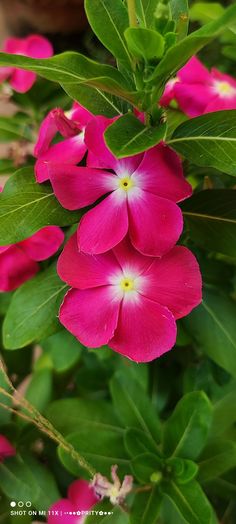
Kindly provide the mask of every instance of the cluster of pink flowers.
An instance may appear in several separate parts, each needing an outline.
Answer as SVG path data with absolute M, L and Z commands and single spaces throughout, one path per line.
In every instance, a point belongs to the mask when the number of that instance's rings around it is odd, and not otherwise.
M 76 102 L 69 113 L 58 109 L 51 111 L 41 124 L 38 141 L 35 147 L 36 164 L 35 172 L 38 183 L 49 179 L 60 204 L 71 211 L 93 205 L 83 216 L 76 233 L 68 242 L 58 261 L 58 275 L 72 288 L 66 295 L 60 310 L 60 322 L 87 347 L 97 347 L 107 344 L 117 352 L 139 362 L 146 362 L 158 357 L 173 347 L 176 339 L 176 320 L 190 312 L 201 300 L 201 277 L 196 259 L 186 247 L 174 247 L 182 232 L 183 220 L 181 211 L 177 203 L 192 195 L 192 188 L 184 177 L 181 162 L 177 154 L 163 143 L 142 154 L 120 160 L 116 159 L 106 146 L 103 133 L 114 120 L 99 116 L 93 116 Z M 52 145 L 52 141 L 58 132 L 64 139 Z M 83 158 L 83 165 L 77 165 Z
M 174 99 L 178 104 L 179 108 L 190 117 L 196 117 L 206 113 L 224 110 L 236 109 L 236 80 L 230 76 L 221 72 L 214 68 L 209 71 L 200 61 L 197 57 L 192 57 L 184 67 L 178 72 L 176 77 L 168 82 L 161 100 L 162 106 L 168 106 Z

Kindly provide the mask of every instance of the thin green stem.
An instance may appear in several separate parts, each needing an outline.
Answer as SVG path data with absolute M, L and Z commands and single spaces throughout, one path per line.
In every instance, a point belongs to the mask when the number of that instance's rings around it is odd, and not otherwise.
M 129 23 L 131 27 L 136 27 L 137 25 L 136 8 L 135 4 L 135 0 L 127 0 L 128 11 L 129 19 Z

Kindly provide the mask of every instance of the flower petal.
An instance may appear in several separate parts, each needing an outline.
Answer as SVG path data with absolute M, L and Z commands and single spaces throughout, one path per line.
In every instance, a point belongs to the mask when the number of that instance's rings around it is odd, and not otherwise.
M 84 128 L 93 117 L 94 119 L 94 115 L 80 104 L 78 102 L 74 102 L 72 107 L 71 114 L 71 118 L 72 120 L 77 122 L 80 124 L 81 128 Z
M 64 140 L 58 143 L 51 146 L 44 154 L 40 156 L 35 165 L 35 173 L 37 182 L 41 183 L 49 179 L 48 165 L 50 162 L 58 164 L 67 164 L 74 165 L 80 162 L 85 154 L 87 149 L 84 142 L 83 133 L 70 138 Z
M 168 351 L 174 346 L 176 338 L 176 326 L 174 317 L 168 309 L 144 297 L 140 297 L 138 301 L 123 300 L 120 311 L 119 319 L 116 331 L 113 339 L 109 342 L 109 346 L 117 352 L 137 362 L 148 362 L 159 357 L 164 353 Z
M 78 243 L 79 249 L 85 253 L 96 254 L 103 253 L 114 247 L 116 245 L 124 238 L 128 230 L 128 216 L 126 199 L 121 199 L 116 195 L 117 191 L 114 191 L 99 204 L 85 214 L 80 222 L 78 230 Z
M 104 138 L 104 133 L 108 126 L 112 124 L 115 119 L 111 119 L 101 116 L 96 116 L 89 122 L 86 128 L 85 135 L 85 142 L 89 151 L 93 152 L 93 160 L 97 159 L 99 164 L 92 167 L 100 167 L 109 168 L 113 169 L 116 164 L 116 159 L 106 146 Z
M 176 204 L 171 201 L 140 190 L 138 196 L 134 198 L 130 198 L 128 202 L 129 214 L 129 230 L 131 242 L 136 249 L 145 255 L 152 256 L 161 256 L 170 250 L 178 240 L 183 228 L 183 217 L 180 209 Z
M 62 304 L 59 315 L 60 321 L 73 335 L 77 337 L 82 344 L 88 347 L 98 347 L 108 343 L 113 336 L 117 325 L 119 312 L 120 302 L 114 295 L 113 286 L 104 286 L 96 288 L 83 290 L 71 289 L 66 295 Z
M 94 505 L 99 501 L 98 497 L 94 493 L 92 486 L 86 481 L 81 479 L 75 481 L 69 486 L 68 493 L 68 497 L 73 504 L 75 510 L 86 511 L 90 509 Z
M 80 129 L 76 123 L 66 117 L 63 110 L 60 107 L 55 109 L 51 110 L 42 122 L 39 131 L 38 141 L 37 142 L 34 149 L 34 156 L 38 157 L 47 151 L 49 147 L 52 140 L 58 131 L 65 138 L 73 137 L 79 133 Z
M 18 68 L 15 68 L 10 78 L 9 82 L 11 86 L 14 90 L 18 92 L 23 93 L 27 92 L 31 88 L 34 83 L 36 79 L 36 74 L 32 72 L 23 70 Z
M 188 197 L 192 194 L 192 187 L 184 178 L 183 173 L 182 164 L 177 154 L 167 146 L 162 143 L 146 152 L 142 161 L 138 168 L 135 172 L 132 177 L 144 190 L 165 198 L 178 202 Z
M 26 281 L 34 276 L 38 272 L 39 268 L 38 264 L 34 261 L 30 259 L 28 255 L 21 249 L 16 245 L 12 245 L 7 251 L 3 252 L 0 256 L 0 291 L 4 291 L 4 292 L 13 290 L 17 288 Z
M 118 245 L 113 248 L 113 253 L 122 269 L 128 272 L 133 273 L 140 275 L 146 270 L 147 270 L 152 263 L 154 259 L 144 256 L 133 247 L 129 239 L 128 234 Z
M 101 197 L 114 189 L 117 185 L 117 177 L 111 173 L 107 171 L 95 169 L 91 169 L 86 167 L 79 167 L 70 165 L 54 164 L 48 164 L 48 173 L 55 194 L 62 206 L 69 210 L 73 210 L 82 208 L 92 204 Z
M 64 240 L 64 233 L 59 227 L 55 226 L 46 226 L 37 232 L 29 238 L 23 241 L 18 244 L 23 250 L 32 260 L 39 261 L 45 260 L 57 252 Z
M 48 516 L 48 521 L 47 519 L 48 524 L 82 524 L 83 520 L 83 516 L 73 515 L 68 513 L 75 511 L 75 509 L 72 502 L 67 499 L 61 499 L 53 504 L 49 509 Z
M 63 281 L 65 281 L 70 287 L 82 289 L 91 288 L 99 286 L 103 286 L 111 282 L 109 278 L 120 267 L 115 257 L 111 251 L 107 253 L 98 255 L 87 255 L 79 251 L 76 232 L 69 240 L 65 246 L 63 251 L 58 260 L 57 270 L 60 277 Z
M 1 462 L 6 458 L 12 456 L 16 455 L 16 451 L 9 441 L 5 436 L 0 434 L 0 462 Z
M 190 84 L 200 83 L 205 84 L 210 83 L 211 79 L 211 76 L 208 70 L 201 62 L 196 56 L 193 56 L 179 71 L 177 76 L 182 82 Z
M 25 54 L 30 57 L 35 58 L 47 58 L 52 56 L 54 52 L 53 49 L 52 45 L 49 40 L 44 37 L 40 35 L 34 34 L 28 36 L 25 40 Z
M 155 259 L 152 265 L 145 272 L 145 276 L 148 277 L 146 281 L 143 293 L 149 298 L 167 307 L 173 314 L 176 319 L 180 318 L 186 315 L 201 302 L 202 296 L 202 283 L 200 270 L 196 259 L 190 250 L 182 246 L 175 246 L 172 250 L 160 259 Z
M 175 87 L 175 98 L 178 103 L 180 108 L 185 113 L 190 117 L 196 117 L 201 115 L 204 113 L 207 103 L 211 99 L 212 95 L 212 90 L 210 86 L 196 83 L 197 84 L 192 84 L 182 83 L 178 82 Z

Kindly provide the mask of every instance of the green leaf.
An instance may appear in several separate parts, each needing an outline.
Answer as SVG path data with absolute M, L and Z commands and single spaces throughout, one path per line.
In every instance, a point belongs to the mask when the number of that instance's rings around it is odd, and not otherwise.
M 229 298 L 218 291 L 213 289 L 205 291 L 202 304 L 197 308 L 184 320 L 184 324 L 187 330 L 191 335 L 198 347 L 215 362 L 231 374 L 236 377 L 236 335 L 235 328 L 236 304 Z
M 172 17 L 176 24 L 176 31 L 178 36 L 178 40 L 182 40 L 187 35 L 188 31 L 189 18 L 188 13 L 188 0 L 170 0 L 170 6 Z
M 143 152 L 157 144 L 163 139 L 166 131 L 166 124 L 162 123 L 155 127 L 147 127 L 131 113 L 127 113 L 127 114 L 118 119 L 110 126 L 107 129 L 104 136 L 108 147 L 117 158 L 121 158 L 134 155 Z
M 131 461 L 131 468 L 132 472 L 137 480 L 142 484 L 149 484 L 152 480 L 152 475 L 160 475 L 160 480 L 162 477 L 161 469 L 163 461 L 156 455 L 149 453 L 144 453 L 134 457 Z
M 9 424 L 11 419 L 11 415 L 9 411 L 0 406 L 0 427 L 6 424 Z M 0 369 L 0 387 L 9 393 L 10 392 L 10 388 L 8 384 L 7 385 L 6 380 L 2 371 Z M 4 394 L 0 393 L 0 402 L 6 406 L 10 407 L 12 403 L 11 399 L 5 396 Z
M 14 140 L 23 140 L 32 141 L 32 133 L 30 127 L 30 120 L 28 115 L 21 115 L 23 114 L 17 115 L 9 117 L 0 117 L 0 138 L 1 142 L 6 142 Z
M 67 286 L 59 279 L 54 264 L 32 279 L 21 286 L 14 294 L 3 324 L 3 339 L 5 348 L 13 350 L 26 346 L 35 341 L 39 341 L 43 338 L 45 338 L 58 329 L 59 325 L 57 317 L 60 303 L 65 293 Z
M 155 12 L 157 8 L 158 2 L 160 0 L 136 0 L 136 9 L 137 17 L 141 25 L 148 28 L 154 26 L 155 22 Z
M 220 3 L 214 2 L 197 2 L 191 7 L 190 12 L 190 17 L 192 21 L 197 21 L 201 23 L 202 25 L 221 16 L 224 12 L 224 8 L 223 7 Z
M 160 511 L 162 500 L 162 495 L 159 490 L 158 486 L 154 486 L 153 489 L 147 492 L 139 493 L 136 494 L 134 500 L 133 505 L 131 509 L 130 520 L 130 524 L 156 524 Z
M 199 482 L 204 483 L 219 477 L 228 471 L 236 467 L 236 443 L 230 441 L 217 439 L 209 442 L 208 446 L 204 450 L 204 451 L 199 460 Z
M 79 101 L 80 103 L 95 115 L 103 115 L 107 117 L 112 117 L 120 115 L 128 111 L 129 105 L 123 101 L 119 98 L 109 94 L 98 88 L 75 84 L 61 84 L 66 93 L 75 100 Z
M 198 465 L 194 462 L 190 460 L 183 459 L 176 457 L 169 459 L 166 461 L 167 467 L 172 469 L 171 470 L 172 475 L 178 484 L 185 484 L 192 480 L 195 478 L 198 472 Z
M 60 499 L 60 494 L 57 487 L 56 482 L 53 476 L 50 472 L 48 468 L 45 467 L 39 462 L 31 455 L 24 453 L 22 456 L 25 466 L 27 466 L 32 473 L 38 489 L 34 498 L 34 507 L 39 510 L 48 510 L 51 505 L 55 502 Z M 42 500 L 43 502 L 43 509 L 42 506 Z M 21 477 L 18 478 L 21 479 Z
M 35 478 L 32 470 L 25 463 L 21 456 L 17 455 L 16 457 L 8 458 L 7 461 L 0 463 L 0 481 L 1 489 L 3 492 L 9 499 L 24 502 L 31 501 L 33 504 L 39 495 L 40 491 L 39 486 Z
M 133 458 L 145 452 L 150 452 L 154 454 L 158 453 L 158 449 L 152 438 L 148 434 L 141 430 L 133 428 L 126 429 L 124 440 L 126 449 L 129 455 Z
M 119 476 L 122 475 L 129 474 L 130 470 L 129 462 L 123 442 L 123 435 L 115 429 L 104 429 L 106 430 L 97 429 L 96 433 L 84 429 L 67 436 L 66 439 L 74 448 L 77 451 L 93 466 L 95 470 L 106 476 L 110 476 L 111 466 L 117 464 L 119 468 Z M 59 445 L 59 456 L 62 463 L 69 472 L 76 476 L 81 476 L 81 468 L 75 460 Z
M 236 7 L 234 4 L 226 10 L 220 18 L 205 25 L 205 26 L 194 32 L 178 43 L 170 48 L 156 68 L 148 81 L 153 82 L 155 79 L 155 84 L 157 92 L 164 88 L 166 81 L 172 76 L 195 54 L 203 47 L 219 35 L 236 20 Z
M 111 66 L 97 63 L 79 53 L 73 52 L 67 52 L 45 59 L 35 59 L 24 56 L 4 53 L 0 53 L 0 65 L 5 66 L 11 66 L 20 67 L 24 69 L 32 71 L 45 78 L 52 81 L 57 82 L 63 86 L 66 84 L 81 84 L 100 89 L 129 101 L 135 103 L 137 99 L 137 94 L 133 92 L 133 87 L 129 84 L 118 70 Z
M 165 43 L 164 39 L 161 34 L 156 31 L 150 29 L 135 27 L 129 27 L 125 32 L 125 38 L 129 49 L 133 56 L 139 59 L 143 59 L 147 61 L 160 58 L 163 56 Z
M 72 398 L 54 401 L 46 410 L 46 416 L 57 430 L 61 432 L 64 435 L 85 430 L 89 431 L 91 434 L 96 435 L 97 431 L 104 430 L 111 430 L 122 435 L 124 431 L 121 426 L 114 412 L 113 406 L 106 401 L 100 400 L 93 400 L 85 399 Z
M 199 166 L 213 167 L 230 175 L 236 176 L 236 110 L 229 110 L 227 111 L 221 111 L 204 115 L 190 120 L 181 124 L 174 132 L 172 138 L 167 143 L 182 155 L 187 157 L 189 161 L 194 163 Z
M 236 421 L 236 412 L 235 408 L 236 402 L 236 385 L 234 382 L 234 388 L 226 395 L 215 403 L 213 407 L 213 420 L 211 430 L 211 434 L 212 438 L 217 437 L 221 435 L 227 431 Z
M 173 504 L 177 512 L 184 520 L 188 524 L 211 524 L 212 520 L 212 509 L 210 504 L 199 484 L 195 480 L 187 484 L 179 486 L 175 483 L 171 481 L 171 482 L 165 484 L 163 491 L 165 495 Z
M 195 194 L 181 206 L 189 231 L 191 239 L 198 245 L 204 248 L 231 256 L 236 258 L 236 192 L 232 189 L 215 189 L 211 190 L 205 190 Z M 235 237 L 235 243 L 233 240 Z
M 28 387 L 26 391 L 25 398 L 32 404 L 42 413 L 43 413 L 46 407 L 50 401 L 52 396 L 52 375 L 50 369 L 44 369 L 33 373 L 31 380 Z
M 112 506 L 109 502 L 100 502 L 91 509 L 98 514 L 94 515 L 91 515 L 86 518 L 84 524 L 129 524 L 129 518 L 128 514 L 123 511 L 121 507 L 117 506 Z M 105 512 L 101 515 L 101 511 Z
M 161 431 L 158 416 L 151 402 L 146 394 L 140 387 L 139 383 L 135 380 L 130 379 L 120 372 L 118 372 L 113 377 L 110 384 L 112 398 L 115 409 L 118 415 L 125 426 L 135 427 L 142 430 L 149 435 L 154 442 L 155 443 L 160 441 L 160 433 Z
M 124 32 L 129 25 L 128 12 L 122 0 L 85 0 L 85 7 L 87 16 L 91 27 L 96 35 L 103 44 L 118 60 L 122 61 L 130 66 L 131 64 L 131 59 L 124 37 Z
M 212 417 L 212 408 L 209 400 L 204 392 L 195 391 L 187 394 L 179 401 L 172 414 L 165 424 L 164 431 L 164 453 L 168 456 L 175 456 L 193 460 L 197 458 L 201 452 L 205 444 L 211 423 Z
M 64 226 L 76 223 L 79 219 L 82 213 L 68 211 L 61 207 L 54 195 L 50 187 L 44 184 L 36 184 L 33 172 L 33 168 L 23 168 L 19 170 L 8 180 L 0 197 L 1 206 L 0 207 L 0 229 L 1 245 L 7 245 L 12 243 L 16 243 L 29 237 L 42 228 L 48 225 L 57 225 Z
M 51 359 L 52 366 L 57 373 L 64 373 L 73 367 L 78 361 L 80 357 L 81 353 L 82 346 L 77 339 L 68 332 L 66 330 L 62 330 L 48 338 L 41 343 L 46 355 Z

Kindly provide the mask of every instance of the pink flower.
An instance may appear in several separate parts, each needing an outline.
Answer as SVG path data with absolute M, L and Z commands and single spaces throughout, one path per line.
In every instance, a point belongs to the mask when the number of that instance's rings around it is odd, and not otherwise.
M 87 511 L 91 509 L 99 500 L 94 493 L 92 488 L 87 481 L 81 479 L 73 482 L 69 487 L 68 492 L 68 498 L 62 499 L 55 503 L 49 508 L 48 517 L 48 524 L 82 524 L 85 520 L 85 516 L 81 515 L 80 516 L 80 512 Z M 74 512 L 78 513 L 75 515 L 73 515 Z
M 79 252 L 75 235 L 74 234 L 66 245 L 58 260 L 58 271 L 60 278 L 73 288 L 66 295 L 62 304 L 59 317 L 62 324 L 87 347 L 97 347 L 107 344 L 117 352 L 137 362 L 148 362 L 162 355 L 174 346 L 176 338 L 176 324 L 175 320 L 188 314 L 201 300 L 201 277 L 197 261 L 191 252 L 187 248 L 180 246 L 175 247 L 161 259 L 157 258 L 146 257 L 135 250 L 127 238 L 111 251 L 100 255 L 89 255 Z
M 121 482 L 117 474 L 118 465 L 111 466 L 111 471 L 112 483 L 107 478 L 103 476 L 99 473 L 96 473 L 94 477 L 91 485 L 92 485 L 96 494 L 103 499 L 104 497 L 108 497 L 113 505 L 118 505 L 123 503 L 127 495 L 132 491 L 133 483 L 133 477 L 129 475 L 125 475 L 123 482 Z
M 170 80 L 167 84 L 165 91 L 161 99 L 161 104 L 165 106 L 169 104 L 172 99 L 176 100 L 181 110 L 190 117 L 195 117 L 202 114 L 222 110 L 236 109 L 236 80 L 230 76 L 222 73 L 214 68 L 209 71 L 196 57 L 192 57 L 189 61 L 178 73 L 176 79 Z
M 51 43 L 46 38 L 36 34 L 33 34 L 25 38 L 8 38 L 5 42 L 3 50 L 4 52 L 12 54 L 18 54 L 34 58 L 47 58 L 53 56 L 53 49 Z M 13 67 L 0 67 L 0 82 L 8 79 L 11 86 L 15 91 L 23 93 L 27 92 L 33 85 L 36 79 L 36 74 L 32 72 Z
M 40 183 L 48 180 L 50 176 L 48 168 L 48 164 L 52 162 L 75 165 L 80 162 L 87 151 L 87 147 L 84 140 L 85 127 L 92 117 L 91 113 L 75 102 L 70 111 L 66 112 L 59 108 L 51 110 L 42 123 L 40 127 L 38 140 L 35 146 L 34 153 L 37 159 L 35 167 L 36 180 Z M 66 139 L 52 146 L 51 142 L 58 132 Z
M 81 251 L 91 254 L 104 253 L 116 245 L 125 237 L 128 231 L 133 246 L 143 254 L 151 256 L 161 256 L 174 246 L 182 232 L 183 222 L 181 209 L 175 204 L 191 195 L 193 189 L 184 178 L 181 163 L 176 153 L 163 144 L 157 146 L 149 150 L 144 155 L 138 155 L 120 160 L 116 159 L 107 148 L 103 137 L 104 131 L 111 121 L 103 117 L 96 117 L 87 125 L 85 139 L 89 149 L 88 162 L 88 167 L 80 167 L 54 164 L 49 166 L 50 178 L 55 194 L 61 204 L 66 208 L 72 210 L 91 205 L 102 197 L 107 196 L 103 200 L 85 214 L 80 222 L 78 230 L 78 246 Z
M 2 462 L 6 459 L 5 458 L 13 456 L 16 454 L 16 451 L 9 441 L 4 435 L 0 434 L 0 462 Z
M 30 238 L 18 243 L 0 247 L 0 290 L 5 292 L 13 290 L 17 288 L 26 281 L 34 276 L 39 270 L 39 266 L 37 262 L 47 259 L 55 253 L 61 245 L 64 239 L 64 235 L 61 229 L 56 226 L 47 226 L 34 234 Z

